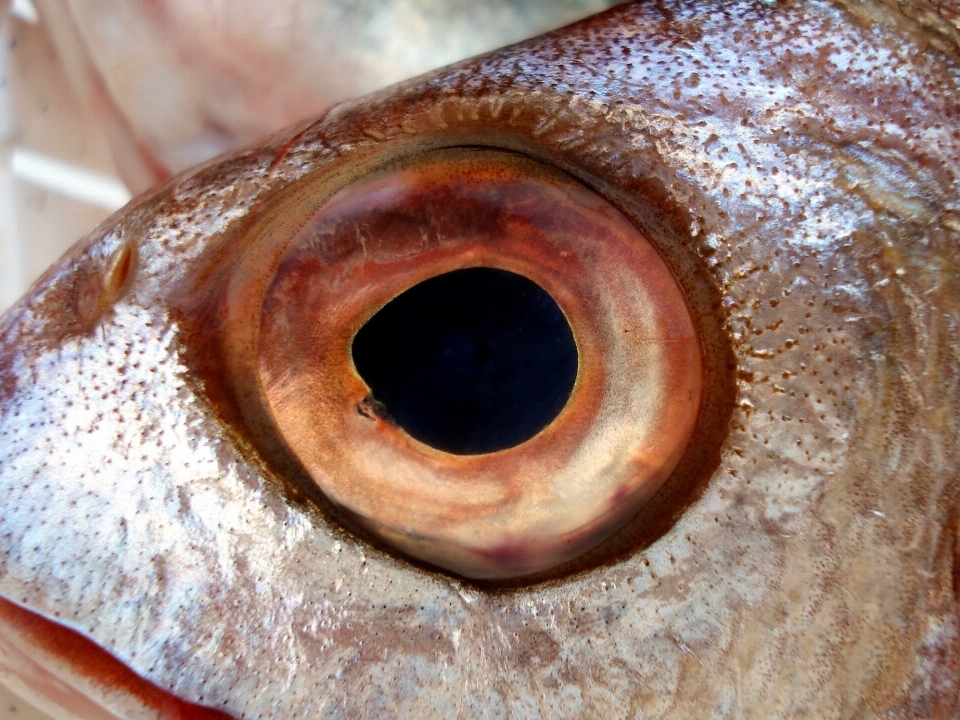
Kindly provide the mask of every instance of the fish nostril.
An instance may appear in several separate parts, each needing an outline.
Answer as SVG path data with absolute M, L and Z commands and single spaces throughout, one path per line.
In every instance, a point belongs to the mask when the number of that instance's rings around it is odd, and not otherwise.
M 78 284 L 76 300 L 76 309 L 79 319 L 85 324 L 93 322 L 102 316 L 117 300 L 126 286 L 135 267 L 137 258 L 136 247 L 133 242 L 128 241 L 123 243 L 110 255 L 101 271 L 93 271 L 83 275 Z
M 127 282 L 136 262 L 136 248 L 134 243 L 129 241 L 123 243 L 112 255 L 103 276 L 103 295 L 105 300 L 112 304 L 117 298 Z
M 358 372 L 395 423 L 416 439 L 437 449 L 460 455 L 487 453 L 513 447 L 533 437 L 557 417 L 569 399 L 577 376 L 578 354 L 571 327 L 554 299 L 536 283 L 518 274 L 495 268 L 474 267 L 435 276 L 407 290 L 381 308 L 355 335 L 351 352 Z

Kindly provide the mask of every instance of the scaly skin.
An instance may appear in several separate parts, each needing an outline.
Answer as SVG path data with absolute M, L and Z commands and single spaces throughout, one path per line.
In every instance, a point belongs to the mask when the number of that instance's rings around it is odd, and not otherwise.
M 139 674 L 184 700 L 218 707 L 235 717 L 953 718 L 960 716 L 960 540 L 960 325 L 960 73 L 954 9 L 945 5 L 742 2 L 638 3 L 355 102 L 141 197 L 79 244 L 4 319 L 0 331 L 0 594 L 87 635 Z M 507 587 L 473 585 L 416 565 L 340 527 L 334 511 L 307 493 L 272 429 L 244 414 L 257 389 L 233 382 L 224 359 L 234 284 L 271 208 L 296 196 L 313 203 L 392 157 L 463 143 L 515 149 L 564 169 L 611 200 L 648 233 L 683 286 L 700 329 L 709 376 L 699 429 L 681 467 L 659 497 L 619 537 L 559 576 Z M 100 277 L 123 244 L 137 248 L 130 278 L 120 291 Z

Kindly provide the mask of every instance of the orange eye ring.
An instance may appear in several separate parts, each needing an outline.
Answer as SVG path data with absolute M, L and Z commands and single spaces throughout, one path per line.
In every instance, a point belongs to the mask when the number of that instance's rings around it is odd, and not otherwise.
M 271 278 L 264 284 L 253 350 L 259 393 L 276 431 L 318 487 L 379 537 L 413 557 L 473 578 L 509 578 L 546 570 L 579 555 L 613 533 L 659 490 L 682 456 L 696 425 L 702 387 L 702 365 L 698 334 L 678 283 L 651 243 L 611 204 L 568 176 L 523 156 L 498 151 L 462 148 L 434 152 L 391 169 L 377 171 L 339 191 L 295 227 Z M 417 283 L 448 271 L 473 267 L 499 268 L 523 275 L 544 288 L 560 306 L 571 326 L 579 354 L 578 376 L 571 396 L 557 418 L 530 440 L 504 450 L 481 455 L 453 455 L 425 445 L 362 405 L 370 392 L 353 365 L 350 346 L 359 328 L 385 304 Z

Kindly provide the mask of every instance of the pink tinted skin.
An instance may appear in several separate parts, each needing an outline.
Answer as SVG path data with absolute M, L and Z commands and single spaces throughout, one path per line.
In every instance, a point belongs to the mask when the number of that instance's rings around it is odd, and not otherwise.
M 115 720 L 136 712 L 141 717 L 162 720 L 226 720 L 229 716 L 214 710 L 184 702 L 140 677 L 114 657 L 80 634 L 5 600 L 0 599 L 0 665 L 20 683 L 19 687 L 36 694 L 70 713 L 70 717 L 82 720 Z
M 184 700 L 221 707 L 232 717 L 473 717 L 485 712 L 546 717 L 953 718 L 960 684 L 958 511 L 960 327 L 958 69 L 954 5 L 787 3 L 639 3 L 366 99 L 172 182 L 135 202 L 72 251 L 0 323 L 0 594 L 81 632 L 140 675 Z M 617 207 L 651 241 L 683 291 L 703 347 L 703 400 L 690 445 L 661 491 L 613 538 L 539 582 L 470 583 L 411 561 L 371 535 L 344 530 L 337 508 L 317 494 L 262 406 L 256 339 L 260 308 L 277 266 L 261 262 L 278 248 L 264 237 L 288 238 L 332 196 L 393 162 L 454 145 L 516 151 L 570 175 Z M 79 303 L 125 242 L 137 244 L 137 263 L 113 303 Z

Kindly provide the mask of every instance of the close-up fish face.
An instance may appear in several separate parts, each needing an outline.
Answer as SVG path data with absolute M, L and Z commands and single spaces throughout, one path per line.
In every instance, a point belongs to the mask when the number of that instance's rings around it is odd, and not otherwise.
M 230 717 L 699 718 L 703 717 L 956 718 L 960 712 L 960 266 L 960 28 L 956 6 L 906 3 L 743 2 L 639 2 L 357 99 L 146 191 L 78 244 L 0 320 L 0 660 L 42 695 L 69 687 L 91 707 L 75 717 Z

